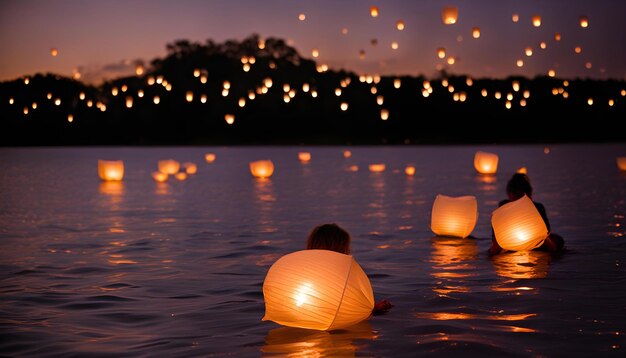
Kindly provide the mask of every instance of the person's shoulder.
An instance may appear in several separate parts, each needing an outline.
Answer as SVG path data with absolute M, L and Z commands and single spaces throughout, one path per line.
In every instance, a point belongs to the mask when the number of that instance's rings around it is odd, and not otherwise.
M 498 207 L 500 207 L 511 202 L 510 200 L 506 199 L 501 201 L 500 201 L 498 205 Z
M 533 201 L 534 204 L 538 210 L 544 210 L 545 212 L 545 208 L 543 204 L 539 202 Z

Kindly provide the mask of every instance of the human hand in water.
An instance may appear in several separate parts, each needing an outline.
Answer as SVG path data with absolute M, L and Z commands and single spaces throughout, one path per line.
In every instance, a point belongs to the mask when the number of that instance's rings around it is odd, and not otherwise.
M 391 304 L 391 302 L 385 299 L 375 304 L 374 308 L 372 312 L 373 315 L 378 315 L 386 313 L 387 311 L 393 307 L 395 306 Z

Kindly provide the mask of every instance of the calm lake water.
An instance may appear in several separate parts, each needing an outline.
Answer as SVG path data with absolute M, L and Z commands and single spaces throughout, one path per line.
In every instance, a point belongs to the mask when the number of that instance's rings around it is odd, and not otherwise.
M 625 144 L 607 145 L 554 145 L 546 155 L 543 146 L 393 147 L 45 148 L 0 148 L 0 354 L 12 356 L 254 356 L 277 355 L 306 356 L 396 356 L 473 354 L 534 356 L 623 355 L 626 347 L 626 174 L 618 171 L 614 158 L 626 155 Z M 289 328 L 261 321 L 264 311 L 262 284 L 270 265 L 282 255 L 304 248 L 306 237 L 315 225 L 334 221 L 348 230 L 353 237 L 352 253 L 372 281 L 376 301 L 387 298 L 396 306 L 385 315 L 374 317 L 350 329 L 328 333 Z M 565 236 L 567 252 L 556 257 L 540 252 L 502 254 L 490 259 L 486 252 L 490 244 L 490 215 L 504 195 L 507 179 L 521 166 L 527 167 L 536 192 L 534 198 L 546 206 L 554 232 Z M 472 239 L 435 238 L 429 229 L 431 207 L 436 194 L 477 196 L 480 216 Z M 198 173 L 187 180 L 156 184 L 150 176 L 160 158 L 198 163 Z M 101 183 L 97 175 L 97 159 L 124 159 L 125 176 L 122 184 Z M 494 178 L 478 176 L 472 166 L 476 149 L 500 154 L 499 171 Z M 250 177 L 248 162 L 258 159 L 272 159 L 277 169 L 271 179 L 262 181 Z M 387 171 L 370 174 L 366 165 L 372 163 L 386 163 Z M 303 166 L 296 157 L 303 149 L 312 153 L 312 162 Z M 407 163 L 416 166 L 416 175 L 408 178 L 403 172 Z M 217 154 L 216 162 L 207 165 L 203 158 L 208 151 Z M 344 149 L 352 150 L 352 158 L 343 158 Z M 346 169 L 358 164 L 357 173 Z

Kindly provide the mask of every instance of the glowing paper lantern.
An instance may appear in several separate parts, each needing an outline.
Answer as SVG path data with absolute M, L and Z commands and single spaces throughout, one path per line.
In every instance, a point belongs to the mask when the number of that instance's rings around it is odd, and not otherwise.
M 457 22 L 458 18 L 458 7 L 454 6 L 447 6 L 442 9 L 442 10 L 441 14 L 443 23 L 447 25 L 455 24 Z
M 377 17 L 379 14 L 379 10 L 377 6 L 371 6 L 370 9 L 370 15 L 373 17 Z
M 205 155 L 205 161 L 208 163 L 213 163 L 215 161 L 216 157 L 217 156 L 213 153 L 208 153 L 206 154 Z
M 478 151 L 475 155 L 474 162 L 474 166 L 477 171 L 482 174 L 495 174 L 497 170 L 498 162 L 499 158 L 497 154 L 485 152 Z
M 345 158 L 349 158 L 353 155 L 352 154 L 350 150 L 345 150 L 343 153 L 343 154 Z
M 308 163 L 311 159 L 311 153 L 309 152 L 299 152 L 298 155 L 298 159 L 303 163 Z
M 175 174 L 175 178 L 180 181 L 182 181 L 186 180 L 188 176 L 187 173 L 183 172 L 179 172 Z
M 232 114 L 226 114 L 225 116 L 225 120 L 227 124 L 231 125 L 233 124 L 235 120 L 235 116 Z
M 438 58 L 443 59 L 446 57 L 446 53 L 445 48 L 438 48 L 437 53 Z
M 380 114 L 381 120 L 385 120 L 384 121 L 388 120 L 389 116 L 389 110 L 385 109 L 381 109 L 381 113 Z
M 522 198 L 504 205 L 494 211 L 491 220 L 497 242 L 503 249 L 515 251 L 527 251 L 538 247 L 542 244 L 549 234 L 546 225 L 531 199 L 524 195 Z
M 51 56 L 56 57 L 58 54 L 58 50 L 56 48 L 52 48 L 50 51 Z
M 517 173 L 526 174 L 528 173 L 528 171 L 526 167 L 520 167 L 517 171 Z
M 414 166 L 407 166 L 405 169 L 405 174 L 409 176 L 414 176 L 416 170 Z
M 618 157 L 617 160 L 617 164 L 618 168 L 622 171 L 626 171 L 626 157 Z
M 368 167 L 370 172 L 384 172 L 386 168 L 386 165 L 384 164 L 370 164 Z
M 368 277 L 352 256 L 328 250 L 303 250 L 283 256 L 271 266 L 263 284 L 263 291 L 265 302 L 265 314 L 262 320 L 270 320 L 286 326 L 320 330 L 334 330 L 348 327 L 368 318 L 374 306 L 373 292 Z
M 268 178 L 273 175 L 274 169 L 274 163 L 270 160 L 260 160 L 258 161 L 250 162 L 250 170 L 253 176 L 259 178 Z
M 163 173 L 159 171 L 155 171 L 157 172 L 152 172 L 152 176 L 155 181 L 161 183 L 165 182 L 168 178 L 168 174 Z
M 187 163 L 183 163 L 183 168 L 184 168 L 186 173 L 190 175 L 196 174 L 197 172 L 197 166 L 195 163 L 189 162 L 185 162 Z
M 589 21 L 587 17 L 585 16 L 581 16 L 580 19 L 580 24 L 581 28 L 587 28 L 589 25 Z
M 475 40 L 476 39 L 480 38 L 481 32 L 479 27 L 474 27 L 472 30 L 472 36 Z
M 100 178 L 104 181 L 120 181 L 123 179 L 124 171 L 124 165 L 122 160 L 114 161 L 98 160 L 98 174 Z
M 404 30 L 405 28 L 405 22 L 402 20 L 398 20 L 396 23 L 396 28 L 400 31 Z
M 477 222 L 478 217 L 477 204 L 477 199 L 473 196 L 452 197 L 439 194 L 435 199 L 432 210 L 431 225 L 431 229 L 437 236 L 448 236 L 465 238 L 471 234 Z
M 173 175 L 179 172 L 180 167 L 180 163 L 177 161 L 170 159 L 168 160 L 159 160 L 158 163 L 158 170 L 163 173 Z
M 540 27 L 541 25 L 541 16 L 537 15 L 533 15 L 535 16 L 532 16 L 532 25 L 535 27 Z

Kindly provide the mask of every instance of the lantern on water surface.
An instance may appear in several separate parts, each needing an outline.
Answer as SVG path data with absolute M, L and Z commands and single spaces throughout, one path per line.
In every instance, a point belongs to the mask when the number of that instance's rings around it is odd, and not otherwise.
M 378 173 L 379 172 L 384 172 L 386 168 L 386 165 L 384 164 L 370 164 L 368 167 L 369 171 L 372 172 Z
M 495 174 L 497 170 L 498 162 L 499 158 L 497 154 L 490 153 L 486 152 L 478 151 L 475 155 L 474 162 L 474 166 L 478 173 L 483 174 Z
M 283 256 L 272 265 L 268 272 L 263 285 L 263 290 L 266 311 L 263 320 L 270 320 L 285 326 L 321 330 L 333 330 L 348 327 L 368 318 L 374 306 L 373 291 L 368 277 L 352 256 L 328 250 L 303 250 Z
M 618 157 L 616 161 L 617 161 L 617 165 L 620 170 L 622 171 L 626 171 L 626 157 Z
M 161 183 L 165 182 L 168 178 L 168 174 L 163 173 L 159 171 L 155 171 L 157 172 L 152 172 L 152 176 L 155 181 Z
M 416 170 L 414 166 L 407 166 L 405 169 L 405 174 L 408 176 L 414 176 Z
M 442 9 L 442 10 L 441 14 L 443 23 L 447 25 L 455 24 L 457 22 L 458 18 L 458 7 L 454 6 L 447 6 Z
M 298 155 L 298 159 L 303 163 L 308 163 L 311 159 L 311 153 L 309 152 L 299 152 Z
M 188 176 L 187 173 L 183 172 L 179 172 L 175 174 L 175 178 L 180 181 L 182 181 L 186 180 Z
M 213 153 L 208 153 L 206 154 L 205 155 L 205 160 L 207 163 L 211 163 L 215 161 L 216 157 L 217 156 Z
M 98 160 L 98 174 L 100 178 L 104 181 L 121 181 L 123 177 L 124 173 L 124 165 L 122 160 L 114 161 Z
M 159 160 L 158 163 L 158 170 L 163 173 L 171 175 L 177 174 L 180 168 L 180 163 L 177 161 L 170 159 L 168 160 Z
M 254 177 L 261 178 L 268 178 L 273 175 L 274 169 L 274 163 L 270 160 L 260 160 L 258 161 L 250 162 L 250 169 L 251 173 Z
M 491 220 L 496 240 L 503 249 L 515 251 L 528 251 L 540 246 L 548 236 L 548 230 L 539 212 L 532 201 L 526 196 L 517 200 L 506 204 L 497 209 L 493 212 Z
M 432 210 L 431 225 L 431 229 L 437 236 L 447 236 L 464 238 L 470 235 L 476 225 L 478 217 L 477 204 L 477 199 L 473 196 L 452 197 L 439 194 L 435 199 Z
M 184 168 L 186 173 L 190 175 L 196 174 L 197 172 L 197 166 L 195 163 L 189 162 L 185 162 L 187 163 L 183 163 L 183 168 Z

